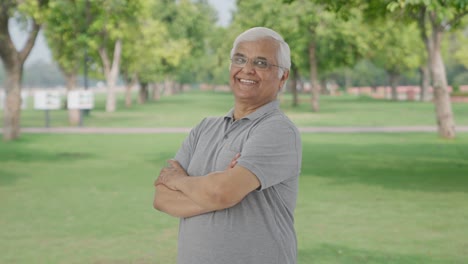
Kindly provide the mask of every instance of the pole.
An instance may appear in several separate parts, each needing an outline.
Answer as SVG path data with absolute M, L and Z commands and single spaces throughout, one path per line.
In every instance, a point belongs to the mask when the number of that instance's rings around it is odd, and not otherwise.
M 48 128 L 50 127 L 50 121 L 49 110 L 45 110 L 45 127 Z

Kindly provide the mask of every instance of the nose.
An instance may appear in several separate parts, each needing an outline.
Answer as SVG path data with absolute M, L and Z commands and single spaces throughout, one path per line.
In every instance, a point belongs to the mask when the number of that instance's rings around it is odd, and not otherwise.
M 251 74 L 255 72 L 255 68 L 253 62 L 249 60 L 242 68 L 242 72 L 243 71 L 247 73 L 250 73 Z

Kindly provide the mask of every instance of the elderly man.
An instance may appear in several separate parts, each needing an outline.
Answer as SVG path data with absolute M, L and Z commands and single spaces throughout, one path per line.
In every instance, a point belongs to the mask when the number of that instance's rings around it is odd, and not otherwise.
M 169 166 L 162 169 L 158 178 L 155 182 L 156 189 L 153 206 L 158 210 L 180 218 L 178 245 L 178 264 L 247 264 L 283 264 L 296 263 L 297 247 L 294 225 L 294 217 L 302 155 L 300 134 L 295 126 L 280 110 L 277 95 L 289 77 L 290 59 L 289 46 L 277 32 L 267 28 L 257 27 L 245 31 L 236 38 L 231 51 L 230 84 L 235 100 L 234 107 L 224 117 L 206 118 L 190 132 L 173 160 L 168 161 Z

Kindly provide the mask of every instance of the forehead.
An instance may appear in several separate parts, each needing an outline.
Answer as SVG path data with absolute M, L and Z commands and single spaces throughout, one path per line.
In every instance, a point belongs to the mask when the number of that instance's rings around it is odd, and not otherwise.
M 235 49 L 234 54 L 241 54 L 248 57 L 263 57 L 269 59 L 275 59 L 277 52 L 278 48 L 278 44 L 274 40 L 268 39 L 261 39 L 253 41 L 247 41 L 241 42 L 237 45 Z

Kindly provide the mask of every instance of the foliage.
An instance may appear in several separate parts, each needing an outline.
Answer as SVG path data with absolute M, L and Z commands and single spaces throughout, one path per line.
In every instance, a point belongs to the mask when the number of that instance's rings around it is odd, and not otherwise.
M 94 1 L 90 1 L 89 20 L 89 27 L 87 33 L 89 37 L 88 45 L 91 51 L 90 55 L 94 55 L 95 61 L 101 61 L 101 59 L 97 53 L 100 47 L 101 48 L 105 49 L 108 54 L 113 54 L 116 41 L 124 38 L 126 33 L 130 30 L 137 24 L 137 18 L 142 7 L 141 0 L 121 0 L 117 1 L 111 0 L 98 0 Z M 103 72 L 104 65 L 100 65 L 101 72 Z
M 373 63 L 386 71 L 389 77 L 390 83 L 394 89 L 395 89 L 402 74 L 406 72 L 413 71 L 426 63 L 426 59 L 424 46 L 419 36 L 416 23 L 403 23 L 388 19 L 377 21 L 372 24 L 374 30 L 370 30 L 371 34 L 370 43 L 371 48 L 369 52 L 369 57 Z M 396 89 L 395 91 L 394 97 L 396 94 Z
M 45 29 L 45 35 L 52 53 L 55 61 L 59 64 L 61 69 L 66 73 L 72 73 L 77 74 L 84 62 L 85 54 L 88 45 L 87 30 L 87 8 L 85 0 L 77 1 L 63 0 L 52 0 L 49 4 L 50 11 L 47 19 L 47 23 Z

